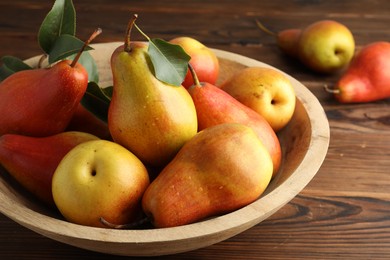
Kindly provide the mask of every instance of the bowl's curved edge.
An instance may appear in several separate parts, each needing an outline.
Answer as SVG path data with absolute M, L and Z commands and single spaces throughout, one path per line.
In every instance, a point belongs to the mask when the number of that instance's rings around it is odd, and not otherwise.
M 276 212 L 293 198 L 307 185 L 317 172 L 326 156 L 330 137 L 329 125 L 324 111 L 320 103 L 310 91 L 298 81 L 286 74 L 292 82 L 297 95 L 307 111 L 315 131 L 312 136 L 307 154 L 296 171 L 304 171 L 311 175 L 303 177 L 295 173 L 285 182 L 272 191 L 253 203 L 241 209 L 225 215 L 196 223 L 178 227 L 160 229 L 140 230 L 116 230 L 86 227 L 45 216 L 28 208 L 9 201 L 0 205 L 0 211 L 20 224 L 40 234 L 55 240 L 78 247 L 98 252 L 131 256 L 149 256 L 173 254 L 193 250 L 214 244 L 229 238 L 252 227 Z M 217 56 L 250 66 L 263 66 L 275 68 L 259 61 L 241 55 L 219 50 L 213 49 Z M 119 43 L 115 42 L 104 44 L 93 44 L 97 51 L 101 48 L 115 48 Z M 45 221 L 37 223 L 33 227 L 29 221 L 37 214 Z M 271 201 L 279 206 L 270 211 L 265 206 Z M 0 189 L 0 200 L 4 201 L 4 195 Z M 320 127 L 319 122 L 326 123 Z M 93 240 L 91 236 L 100 239 Z M 310 171 L 306 170 L 310 164 Z M 12 208 L 11 214 L 8 211 Z

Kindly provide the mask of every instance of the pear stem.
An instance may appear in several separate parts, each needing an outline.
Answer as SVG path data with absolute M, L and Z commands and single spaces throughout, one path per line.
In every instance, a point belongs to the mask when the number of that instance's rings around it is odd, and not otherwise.
M 340 94 L 341 90 L 340 92 L 340 89 L 337 89 L 331 88 L 327 85 L 325 83 L 324 87 L 325 91 L 329 93 L 336 94 Z
M 85 49 L 90 43 L 90 42 L 100 34 L 101 34 L 102 30 L 101 28 L 97 28 L 91 35 L 88 40 L 84 42 L 84 44 L 77 54 L 75 58 L 73 60 L 70 66 L 73 67 L 76 65 L 80 57 Z
M 43 64 L 44 60 L 49 56 L 47 54 L 43 54 L 40 58 L 38 62 L 38 63 L 37 67 L 40 68 L 44 67 L 43 66 Z
M 108 221 L 102 217 L 100 217 L 100 222 L 104 225 L 110 228 L 117 229 L 131 229 L 139 226 L 148 222 L 150 220 L 146 217 L 145 217 L 139 220 L 132 223 L 126 224 L 114 224 Z
M 256 23 L 259 28 L 266 33 L 270 35 L 275 37 L 277 36 L 276 33 L 270 30 L 264 26 L 261 22 L 256 19 Z
M 133 27 L 135 24 L 136 19 L 138 18 L 138 14 L 133 14 L 133 16 L 129 21 L 126 32 L 125 37 L 124 47 L 124 51 L 129 52 L 131 52 L 131 31 Z
M 201 85 L 198 78 L 196 73 L 194 69 L 190 63 L 188 63 L 188 67 L 190 71 L 193 78 L 194 84 L 194 85 L 198 86 L 202 86 Z

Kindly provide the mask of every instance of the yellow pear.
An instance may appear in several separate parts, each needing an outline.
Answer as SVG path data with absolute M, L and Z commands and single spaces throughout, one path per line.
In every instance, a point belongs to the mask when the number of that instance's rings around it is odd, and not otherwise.
M 277 132 L 284 128 L 291 119 L 295 111 L 296 99 L 295 91 L 291 82 L 283 73 L 273 68 L 261 67 L 248 67 L 237 72 L 220 85 L 220 88 L 228 93 L 240 102 L 263 116 L 271 126 L 275 132 Z
M 190 95 L 183 86 L 175 86 L 162 82 L 154 76 L 154 68 L 149 56 L 147 42 L 130 42 L 129 37 L 127 37 L 124 45 L 117 48 L 113 53 L 111 59 L 111 66 L 113 77 L 113 93 L 108 114 L 108 125 L 113 140 L 131 151 L 147 165 L 158 166 L 164 165 L 171 160 L 182 146 L 197 133 L 197 119 L 195 107 Z
M 111 226 L 104 224 L 107 222 L 114 225 L 123 225 L 138 222 L 143 216 L 141 208 L 141 200 L 144 192 L 150 183 L 148 172 L 140 160 L 129 151 L 121 146 L 113 142 L 105 140 L 91 140 L 80 144 L 71 149 L 60 162 L 54 173 L 52 180 L 52 191 L 55 204 L 65 219 L 73 223 L 89 226 L 107 228 Z

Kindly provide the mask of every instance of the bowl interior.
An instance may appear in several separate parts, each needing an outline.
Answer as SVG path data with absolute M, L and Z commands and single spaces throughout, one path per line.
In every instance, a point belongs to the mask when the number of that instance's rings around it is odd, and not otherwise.
M 283 160 L 280 171 L 272 181 L 264 194 L 255 202 L 237 211 L 196 223 L 179 227 L 159 229 L 122 230 L 104 229 L 81 226 L 64 221 L 60 214 L 47 208 L 26 192 L 0 166 L 0 211 L 7 216 L 22 225 L 36 232 L 58 241 L 86 249 L 101 252 L 113 254 L 135 256 L 139 255 L 146 256 L 170 254 L 192 250 L 203 247 L 222 241 L 255 225 L 270 216 L 298 194 L 314 176 L 324 160 L 329 145 L 329 126 L 324 112 L 319 102 L 305 86 L 287 74 L 296 90 L 297 104 L 292 120 L 278 135 L 282 146 Z M 219 50 L 214 50 L 220 61 L 221 71 L 219 81 L 223 81 L 234 72 L 249 66 L 270 66 L 261 62 L 239 55 Z M 91 52 L 98 64 L 101 86 L 108 86 L 112 84 L 110 65 L 110 58 L 112 51 L 121 43 L 94 44 L 95 50 Z M 40 57 L 35 57 L 26 61 L 34 66 Z

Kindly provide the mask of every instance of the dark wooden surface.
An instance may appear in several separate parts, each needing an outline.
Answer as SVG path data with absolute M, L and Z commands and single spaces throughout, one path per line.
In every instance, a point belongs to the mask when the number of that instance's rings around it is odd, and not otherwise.
M 134 12 L 139 14 L 138 23 L 149 36 L 167 39 L 182 35 L 193 36 L 208 46 L 241 54 L 264 62 L 283 70 L 302 82 L 317 96 L 326 111 L 331 126 L 331 140 L 328 154 L 321 169 L 309 185 L 292 201 L 267 220 L 232 238 L 209 247 L 186 253 L 158 258 L 163 259 L 390 259 L 390 99 L 366 104 L 340 105 L 322 90 L 324 84 L 332 85 L 340 75 L 323 76 L 310 72 L 298 63 L 285 57 L 275 45 L 273 38 L 261 32 L 256 28 L 254 20 L 259 19 L 272 30 L 276 31 L 292 27 L 303 27 L 312 22 L 325 18 L 338 20 L 348 26 L 354 34 L 358 49 L 368 43 L 381 40 L 390 41 L 390 1 L 384 0 L 371 1 L 340 0 L 252 1 L 248 0 L 210 1 L 176 1 L 74 0 L 77 13 L 77 37 L 84 39 L 98 26 L 103 28 L 103 33 L 94 42 L 122 41 L 127 18 Z M 51 9 L 52 1 L 31 1 L 14 0 L 0 2 L 0 57 L 7 54 L 17 56 L 24 59 L 41 53 L 36 38 L 39 26 L 45 15 Z M 115 259 L 120 258 L 87 251 L 56 242 L 35 233 L 0 215 L 0 259 Z

